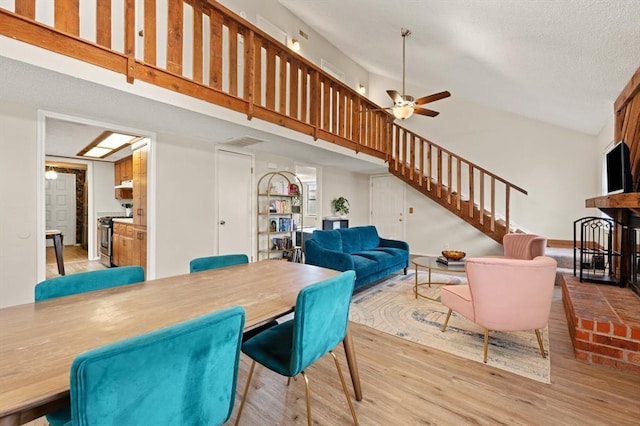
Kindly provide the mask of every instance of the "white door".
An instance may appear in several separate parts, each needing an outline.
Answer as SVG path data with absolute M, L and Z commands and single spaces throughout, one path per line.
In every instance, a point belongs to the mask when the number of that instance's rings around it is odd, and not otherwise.
M 252 200 L 256 198 L 253 189 L 253 174 L 252 167 L 253 159 L 251 155 L 219 150 L 217 154 L 217 175 L 218 219 L 218 254 L 246 254 L 251 260 L 252 256 L 252 242 L 254 241 L 253 228 Z
M 395 177 L 390 175 L 383 176 L 371 176 L 371 224 L 376 226 L 380 236 L 384 238 L 400 240 L 405 240 L 404 212 L 405 198 L 405 184 Z
M 76 241 L 76 178 L 74 174 L 58 173 L 57 179 L 45 180 L 45 225 L 46 229 L 56 229 L 62 231 L 64 238 L 63 237 L 64 245 L 74 245 Z M 47 240 L 47 246 L 52 246 L 52 240 Z

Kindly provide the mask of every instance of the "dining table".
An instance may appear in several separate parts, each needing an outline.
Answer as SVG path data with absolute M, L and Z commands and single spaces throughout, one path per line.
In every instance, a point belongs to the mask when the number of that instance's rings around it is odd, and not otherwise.
M 282 317 L 293 312 L 299 291 L 305 287 L 337 275 L 337 271 L 299 263 L 271 260 L 251 263 L 146 281 L 139 283 L 15 306 L 0 309 L 0 426 L 23 424 L 69 404 L 70 368 L 74 359 L 83 352 L 124 339 L 143 334 L 231 306 L 243 306 L 246 312 L 245 331 Z M 362 401 L 362 392 L 353 342 L 348 330 L 343 344 L 356 398 Z

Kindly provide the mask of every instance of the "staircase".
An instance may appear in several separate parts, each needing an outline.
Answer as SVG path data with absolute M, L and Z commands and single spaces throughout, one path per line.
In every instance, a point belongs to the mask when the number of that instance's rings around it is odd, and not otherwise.
M 509 208 L 511 189 L 526 195 L 526 191 L 475 164 L 404 128 L 393 124 L 391 141 L 392 147 L 389 163 L 389 172 L 496 241 L 501 244 L 503 235 L 511 231 Z M 504 200 L 497 200 L 497 194 L 504 193 Z
M 54 24 L 38 22 L 33 1 L 16 1 L 15 12 L 0 8 L 0 34 L 122 74 L 130 84 L 138 80 L 215 104 L 245 114 L 248 120 L 257 118 L 387 161 L 391 173 L 498 242 L 510 229 L 509 206 L 512 189 L 526 195 L 526 191 L 461 157 L 390 121 L 389 113 L 239 16 L 213 0 L 172 0 L 161 6 L 151 1 L 143 11 L 136 11 L 136 2 L 126 2 L 124 13 L 112 9 L 111 2 L 97 2 L 95 22 L 82 22 L 84 31 L 80 35 L 80 10 L 78 0 L 52 0 L 55 16 Z M 157 16 L 167 17 L 166 45 L 158 46 Z M 144 36 L 142 50 L 137 46 L 136 35 Z M 185 47 L 183 39 L 189 33 L 191 45 Z M 206 34 L 202 29 L 203 23 L 208 23 Z M 192 19 L 184 19 L 185 13 L 192 15 Z M 157 59 L 166 56 L 166 64 Z

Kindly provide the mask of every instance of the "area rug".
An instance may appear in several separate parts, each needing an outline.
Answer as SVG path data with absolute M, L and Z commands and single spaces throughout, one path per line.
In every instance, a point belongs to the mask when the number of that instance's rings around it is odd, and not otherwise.
M 483 363 L 483 349 L 484 333 L 482 328 L 460 315 L 453 312 L 445 332 L 441 332 L 441 327 L 446 317 L 448 309 L 439 302 L 440 285 L 422 286 L 420 291 L 438 301 L 421 298 L 416 299 L 413 292 L 416 273 L 412 272 L 406 275 L 396 275 L 355 294 L 352 300 L 349 319 L 354 322 L 436 349 L 471 360 Z M 550 383 L 550 370 L 548 328 L 542 331 L 547 358 L 541 358 L 536 337 L 534 331 L 502 333 L 504 332 L 490 331 L 488 358 L 487 365 L 508 371 L 544 383 Z M 432 273 L 432 281 L 456 284 L 465 283 L 465 277 Z M 419 271 L 419 282 L 427 282 L 427 273 Z

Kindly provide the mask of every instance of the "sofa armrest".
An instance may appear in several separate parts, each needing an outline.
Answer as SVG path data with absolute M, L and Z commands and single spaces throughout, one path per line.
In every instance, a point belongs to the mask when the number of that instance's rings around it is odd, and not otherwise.
M 352 256 L 349 254 L 337 251 L 325 249 L 319 246 L 312 238 L 306 242 L 304 247 L 305 255 L 305 263 L 308 264 L 340 271 L 355 270 L 354 262 Z
M 390 247 L 397 248 L 405 250 L 409 253 L 409 246 L 407 242 L 403 241 L 389 239 L 379 238 L 379 246 L 382 247 Z

